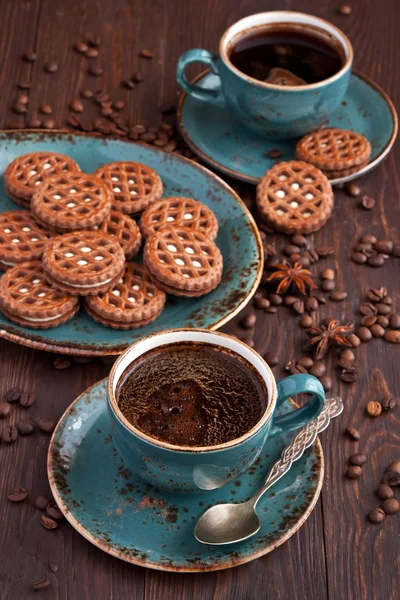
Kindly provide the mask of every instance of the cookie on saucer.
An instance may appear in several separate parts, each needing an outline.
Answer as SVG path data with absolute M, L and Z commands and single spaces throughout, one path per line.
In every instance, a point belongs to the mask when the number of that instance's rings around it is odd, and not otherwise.
M 16 210 L 5 212 L 0 214 L 0 269 L 5 270 L 18 264 L 26 261 L 39 260 L 42 256 L 43 252 L 49 241 L 54 236 L 51 232 L 45 229 L 37 223 L 29 211 L 21 210 Z
M 322 171 L 308 163 L 300 161 L 279 162 L 265 173 L 257 187 L 257 205 L 259 213 L 274 229 L 290 234 L 299 233 L 310 233 L 318 230 L 325 224 L 332 214 L 334 203 L 334 198 L 332 188 L 327 178 Z
M 80 171 L 79 165 L 72 159 L 64 155 L 52 152 L 36 152 L 20 156 L 9 164 L 5 172 L 4 179 L 5 188 L 9 196 L 18 204 L 29 209 L 31 199 L 38 186 L 43 182 L 45 178 L 51 175 L 59 175 L 73 172 Z
M 41 183 L 33 195 L 31 202 L 31 211 L 38 222 L 45 226 L 59 233 L 63 233 L 85 229 L 101 224 L 111 211 L 111 197 L 105 184 L 98 177 L 79 172 L 51 176 Z
M 142 236 L 139 228 L 135 220 L 129 216 L 119 211 L 111 210 L 109 215 L 99 228 L 100 231 L 107 233 L 115 237 L 123 248 L 127 260 L 131 260 L 139 251 L 142 240 Z
M 40 261 L 27 261 L 9 269 L 2 277 L 0 281 L 0 309 L 9 320 L 25 327 L 37 329 L 46 329 L 58 326 L 72 318 L 79 309 L 79 302 L 77 297 L 53 288 L 45 278 Z
M 191 198 L 179 197 L 164 198 L 151 204 L 143 213 L 140 220 L 140 227 L 144 238 L 148 237 L 166 226 L 181 227 L 188 229 L 201 231 L 211 239 L 215 239 L 218 229 L 218 222 L 216 217 L 212 210 L 200 202 Z
M 201 232 L 183 228 L 166 227 L 149 237 L 144 247 L 144 262 L 157 286 L 168 293 L 179 296 L 195 297 L 206 294 L 213 290 L 221 281 L 223 265 L 222 255 L 214 242 Z
M 54 287 L 74 295 L 94 295 L 109 289 L 118 281 L 124 271 L 125 261 L 124 253 L 120 245 L 114 237 L 99 231 L 84 231 L 67 233 L 57 237 L 48 244 L 42 259 L 44 273 L 47 279 Z
M 128 162 L 115 162 L 103 166 L 96 170 L 94 174 L 105 182 L 111 194 L 113 208 L 127 214 L 137 214 L 141 212 L 161 197 L 163 190 L 163 184 L 157 172 L 146 165 L 140 163 Z
M 131 329 L 146 325 L 156 319 L 164 308 L 166 297 L 165 293 L 154 284 L 144 266 L 129 262 L 121 279 L 109 290 L 94 296 L 88 296 L 85 300 L 85 307 L 88 313 L 98 322 L 108 327 L 116 329 Z

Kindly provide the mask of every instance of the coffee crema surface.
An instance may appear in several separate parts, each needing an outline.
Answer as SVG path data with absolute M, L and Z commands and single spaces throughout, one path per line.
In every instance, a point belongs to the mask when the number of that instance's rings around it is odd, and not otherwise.
M 290 86 L 313 84 L 329 78 L 339 71 L 344 66 L 344 59 L 343 52 L 336 41 L 326 36 L 316 27 L 314 31 L 303 28 L 296 28 L 283 24 L 276 25 L 263 28 L 258 28 L 238 36 L 234 39 L 228 52 L 230 60 L 235 67 L 245 74 L 260 81 L 277 85 Z
M 117 389 L 117 403 L 124 417 L 135 427 L 152 438 L 178 446 L 212 446 L 225 443 L 240 437 L 254 427 L 262 417 L 267 407 L 268 397 L 265 383 L 258 371 L 245 359 L 227 349 L 211 344 L 199 342 L 180 342 L 154 348 L 136 359 L 124 372 Z

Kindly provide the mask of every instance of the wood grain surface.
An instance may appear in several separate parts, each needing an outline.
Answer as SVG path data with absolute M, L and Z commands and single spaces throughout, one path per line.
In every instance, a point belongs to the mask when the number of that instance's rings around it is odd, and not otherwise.
M 367 512 L 379 504 L 373 493 L 388 463 L 400 457 L 400 407 L 374 420 L 364 414 L 367 401 L 381 398 L 388 390 L 400 400 L 400 347 L 375 339 L 358 350 L 359 381 L 350 386 L 341 383 L 334 365 L 330 364 L 334 392 L 343 396 L 345 411 L 321 437 L 326 460 L 326 474 L 321 498 L 306 524 L 289 541 L 268 556 L 235 569 L 210 574 L 184 575 L 156 572 L 129 565 L 100 552 L 65 523 L 56 531 L 47 531 L 39 524 L 39 514 L 32 504 L 36 496 L 49 493 L 46 472 L 47 433 L 37 433 L 9 445 L 0 442 L 0 524 L 0 599 L 15 600 L 41 597 L 63 600 L 160 600 L 324 600 L 394 600 L 399 597 L 399 538 L 400 514 L 386 518 L 382 525 L 371 525 L 366 519 Z M 125 115 L 132 121 L 155 127 L 163 120 L 158 108 L 164 102 L 176 102 L 178 91 L 175 79 L 175 64 L 180 54 L 191 47 L 203 47 L 216 51 L 218 39 L 227 26 L 242 17 L 263 10 L 296 10 L 312 13 L 332 21 L 349 35 L 355 50 L 355 67 L 381 84 L 398 108 L 400 101 L 400 13 L 398 0 L 350 0 L 352 15 L 340 16 L 337 0 L 188 0 L 184 2 L 177 0 L 0 0 L 0 128 L 6 128 L 14 120 L 26 125 L 43 102 L 51 104 L 56 125 L 64 127 L 69 114 L 68 105 L 83 87 L 109 90 L 114 98 L 126 101 Z M 321 261 L 313 270 L 316 274 L 326 265 L 337 269 L 338 287 L 350 293 L 346 301 L 338 304 L 328 303 L 316 316 L 349 320 L 355 318 L 360 299 L 369 287 L 386 285 L 400 312 L 399 281 L 399 259 L 390 259 L 381 270 L 350 263 L 350 250 L 361 234 L 373 233 L 379 238 L 399 239 L 400 207 L 400 144 L 396 144 L 385 162 L 360 182 L 363 190 L 377 200 L 373 211 L 364 211 L 342 191 L 337 191 L 335 214 L 324 228 L 310 237 L 315 246 L 327 243 L 335 246 L 335 257 Z M 54 356 L 0 341 L 0 394 L 15 385 L 35 391 L 38 400 L 28 412 L 14 406 L 12 423 L 25 414 L 58 418 L 77 395 L 109 372 L 110 366 L 98 359 L 90 364 L 74 364 L 64 372 L 53 369 Z M 287 308 L 274 315 L 258 311 L 254 337 L 257 351 L 277 350 L 280 362 L 275 371 L 278 378 L 285 376 L 284 366 L 289 359 L 299 357 L 306 337 Z M 100 58 L 90 62 L 72 50 L 73 44 L 90 32 L 102 38 Z M 359 449 L 369 456 L 360 481 L 349 481 L 344 476 L 347 457 Z M 28 115 L 14 115 L 11 106 L 17 95 L 17 84 L 22 78 L 31 82 Z M 29 500 L 20 505 L 8 502 L 6 493 L 19 485 L 29 488 Z M 122 88 L 119 83 L 135 71 L 143 72 L 144 82 L 131 91 Z M 344 428 L 351 424 L 362 432 L 359 443 L 344 437 Z M 49 576 L 52 586 L 37 593 L 32 588 L 32 582 Z M 97 78 L 86 73 L 89 63 L 101 64 L 105 74 Z M 21 54 L 32 47 L 39 54 L 36 63 L 23 62 Z M 54 59 L 59 67 L 55 75 L 44 72 L 43 63 Z M 250 187 L 231 182 L 239 192 L 251 197 L 255 191 Z M 268 240 L 279 248 L 285 241 L 285 236 L 274 234 Z M 155 53 L 152 61 L 137 56 L 142 47 Z M 225 331 L 243 334 L 238 328 L 239 316 Z M 56 575 L 49 571 L 48 562 L 61 565 Z

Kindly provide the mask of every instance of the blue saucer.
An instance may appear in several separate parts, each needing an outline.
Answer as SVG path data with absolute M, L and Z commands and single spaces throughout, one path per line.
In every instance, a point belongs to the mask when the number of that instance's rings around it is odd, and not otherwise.
M 282 153 L 278 161 L 291 160 L 295 158 L 296 140 L 265 139 L 241 125 L 226 108 L 222 99 L 207 103 L 182 93 L 178 110 L 178 122 L 181 133 L 189 147 L 209 165 L 237 179 L 256 184 L 267 170 L 275 164 L 276 160 L 267 156 L 267 152 L 272 149 L 279 149 Z M 398 125 L 397 114 L 391 101 L 384 91 L 371 80 L 363 75 L 353 73 L 345 99 L 329 121 L 328 126 L 353 130 L 366 136 L 372 146 L 371 160 L 367 165 L 355 174 L 331 180 L 332 184 L 342 183 L 354 179 L 376 167 L 388 154 L 396 138 Z M 220 78 L 207 71 L 196 79 L 198 85 L 208 88 L 218 88 Z
M 269 469 L 278 458 L 291 436 L 285 439 L 277 437 L 268 442 L 257 463 L 242 476 L 220 490 L 191 495 L 166 493 L 144 482 L 128 469 L 120 458 L 112 442 L 106 406 L 106 380 L 102 380 L 87 390 L 69 407 L 60 420 L 50 443 L 48 455 L 48 474 L 51 488 L 56 502 L 68 520 L 77 531 L 96 546 L 110 554 L 131 563 L 155 569 L 180 572 L 197 572 L 218 570 L 240 565 L 268 553 L 292 536 L 303 524 L 316 504 L 323 483 L 324 463 L 322 449 L 319 440 L 294 464 L 291 469 L 259 502 L 258 511 L 263 523 L 260 532 L 248 541 L 225 547 L 206 546 L 196 541 L 193 535 L 194 525 L 206 508 L 219 502 L 245 500 L 261 485 Z M 289 405 L 278 410 L 291 410 Z

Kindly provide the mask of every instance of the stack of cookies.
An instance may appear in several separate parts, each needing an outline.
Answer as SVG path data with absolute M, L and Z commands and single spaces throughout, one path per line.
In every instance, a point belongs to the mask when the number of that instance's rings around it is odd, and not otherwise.
M 11 163 L 5 172 L 5 188 L 12 199 L 29 210 L 16 210 L 0 214 L 0 268 L 7 271 L 0 281 L 0 308 L 9 319 L 23 326 L 42 329 L 62 325 L 79 310 L 79 297 L 84 297 L 85 310 L 99 323 L 117 329 L 129 329 L 146 325 L 158 317 L 165 305 L 166 293 L 191 297 L 208 293 L 219 284 L 222 274 L 222 256 L 214 241 L 218 228 L 217 219 L 211 210 L 196 200 L 178 197 L 162 199 L 163 185 L 159 175 L 148 166 L 131 162 L 121 162 L 105 165 L 92 174 L 83 173 L 72 159 L 56 153 L 42 152 L 21 156 Z M 144 238 L 144 265 L 129 262 L 138 254 Z M 142 215 L 139 225 L 133 217 Z

